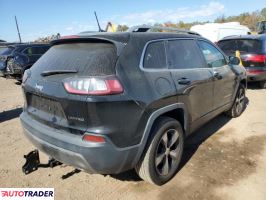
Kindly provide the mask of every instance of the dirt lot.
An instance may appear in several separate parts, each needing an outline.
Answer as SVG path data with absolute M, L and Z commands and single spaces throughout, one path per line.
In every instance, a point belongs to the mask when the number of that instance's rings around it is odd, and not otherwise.
M 242 116 L 236 119 L 229 119 L 222 115 L 216 118 L 203 127 L 187 140 L 186 147 L 181 169 L 175 177 L 168 183 L 161 187 L 151 185 L 139 179 L 132 171 L 113 176 L 93 175 L 78 171 L 74 171 L 74 168 L 63 165 L 57 167 L 53 169 L 43 168 L 31 174 L 26 176 L 22 174 L 21 167 L 24 163 L 23 155 L 35 148 L 26 140 L 23 134 L 18 117 L 22 109 L 23 101 L 20 86 L 15 84 L 15 80 L 7 80 L 0 78 L 0 169 L 0 187 L 55 187 L 56 199 L 183 199 L 201 199 L 220 200 L 224 199 L 259 200 L 266 200 L 266 90 L 261 90 L 253 86 L 246 92 L 250 103 Z M 41 160 L 45 162 L 47 157 L 41 153 Z

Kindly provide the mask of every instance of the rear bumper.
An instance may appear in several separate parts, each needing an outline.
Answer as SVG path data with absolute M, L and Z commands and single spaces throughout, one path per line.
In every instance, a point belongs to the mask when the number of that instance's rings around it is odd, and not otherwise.
M 87 142 L 82 140 L 82 136 L 78 135 L 71 134 L 64 131 L 51 128 L 38 122 L 34 120 L 25 112 L 23 112 L 20 117 L 24 132 L 26 136 L 39 150 L 61 162 L 76 167 L 74 168 L 82 169 L 86 171 L 91 173 L 110 174 L 115 174 L 133 168 L 135 164 L 134 161 L 138 151 L 139 146 L 135 146 L 123 148 L 117 148 L 107 137 L 105 143 L 95 143 Z

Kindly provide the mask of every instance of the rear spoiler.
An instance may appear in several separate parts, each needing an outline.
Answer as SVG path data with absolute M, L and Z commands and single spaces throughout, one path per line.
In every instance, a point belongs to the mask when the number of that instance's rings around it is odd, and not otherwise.
M 122 50 L 126 45 L 126 43 L 119 42 L 109 39 L 97 36 L 85 36 L 87 37 L 76 35 L 73 35 L 69 36 L 64 36 L 59 39 L 53 40 L 50 43 L 52 46 L 61 44 L 72 43 L 82 42 L 87 43 L 91 42 L 96 43 L 109 43 L 115 45 L 115 46 L 117 50 L 117 56 L 119 56 L 121 54 Z

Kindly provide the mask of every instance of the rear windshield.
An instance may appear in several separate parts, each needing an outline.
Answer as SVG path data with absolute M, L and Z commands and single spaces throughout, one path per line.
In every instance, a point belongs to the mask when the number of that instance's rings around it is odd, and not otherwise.
M 62 44 L 56 45 L 50 48 L 34 65 L 31 69 L 33 73 L 37 73 L 39 74 L 45 71 L 56 70 L 77 70 L 78 74 L 95 76 L 96 75 L 110 75 L 114 74 L 115 70 L 116 57 L 116 49 L 114 45 L 109 43 L 70 43 L 66 44 Z
M 263 47 L 262 42 L 258 40 L 246 39 L 240 39 L 238 40 L 228 40 L 222 41 L 218 43 L 219 47 L 227 54 L 231 54 L 238 50 L 241 52 L 239 53 L 263 53 Z
M 12 53 L 12 51 L 16 48 L 12 47 L 7 47 L 3 48 L 0 48 L 0 55 L 8 55 Z

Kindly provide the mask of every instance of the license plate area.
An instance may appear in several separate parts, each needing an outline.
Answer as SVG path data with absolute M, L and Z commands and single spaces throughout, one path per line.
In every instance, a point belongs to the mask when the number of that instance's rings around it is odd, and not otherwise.
M 27 100 L 28 110 L 31 114 L 38 115 L 38 111 L 43 111 L 41 112 L 47 113 L 55 117 L 65 118 L 64 113 L 61 106 L 59 102 L 50 98 L 45 97 L 34 94 L 32 94 L 28 93 L 26 96 Z

